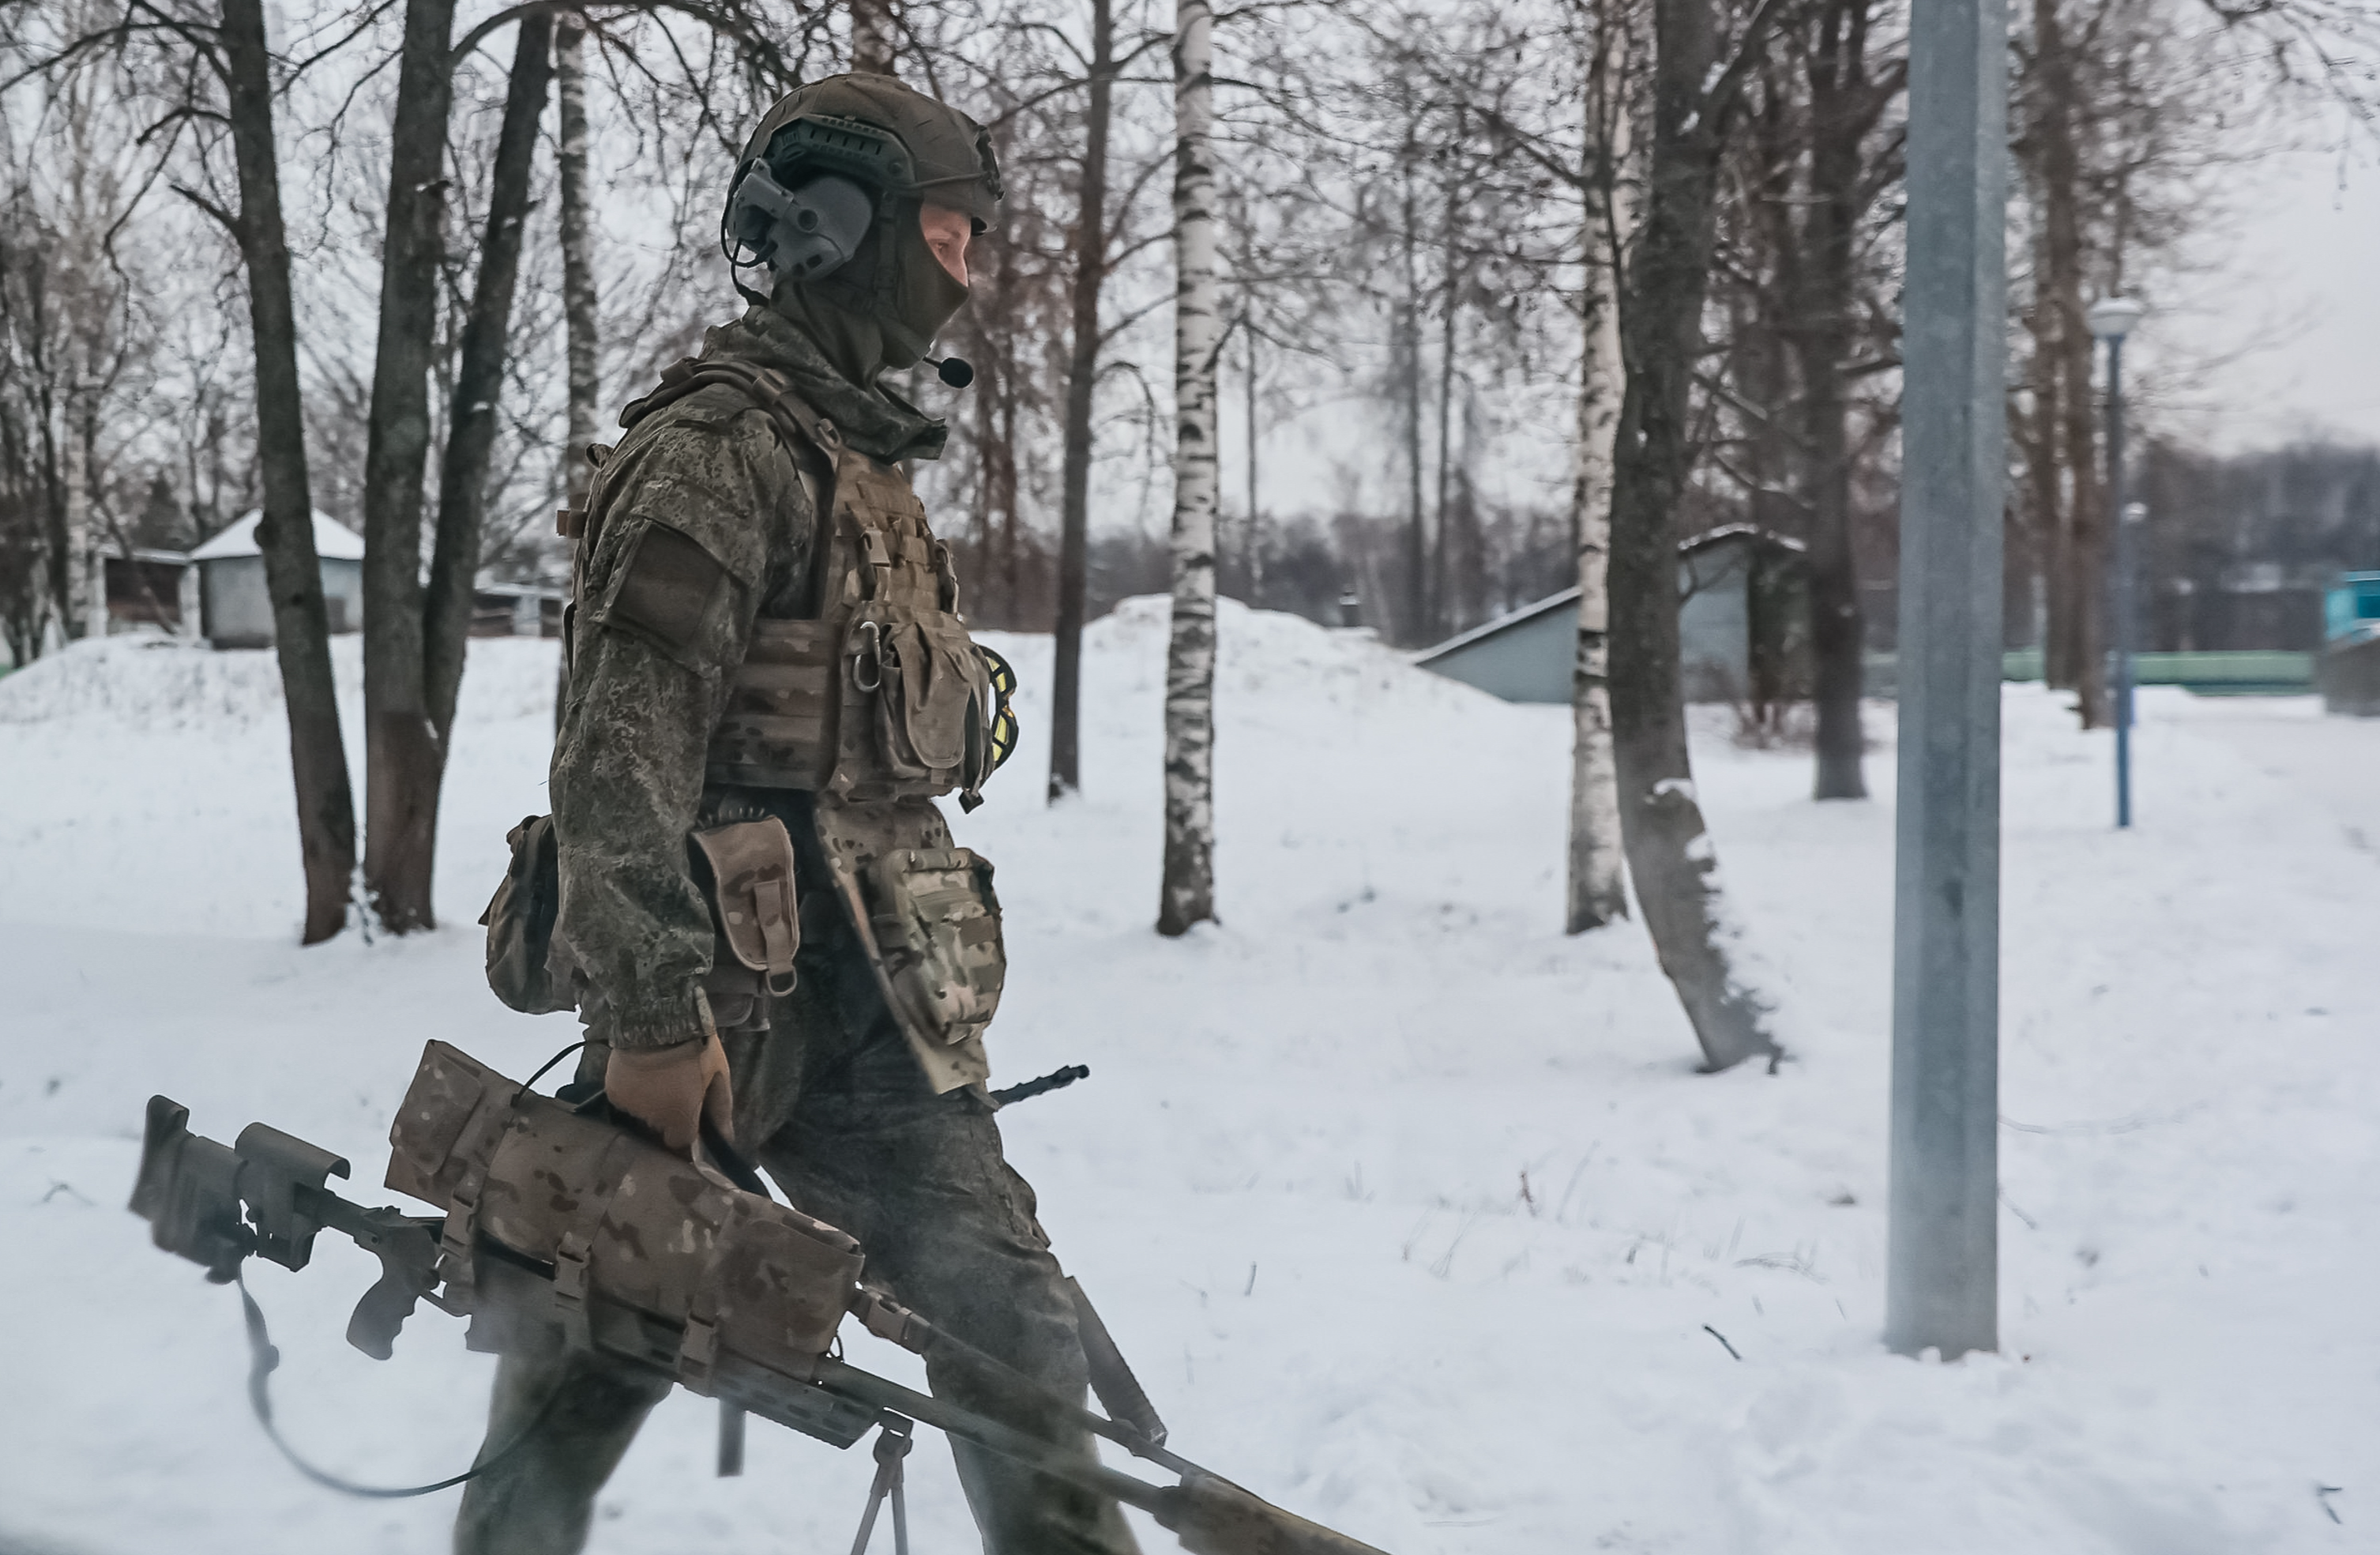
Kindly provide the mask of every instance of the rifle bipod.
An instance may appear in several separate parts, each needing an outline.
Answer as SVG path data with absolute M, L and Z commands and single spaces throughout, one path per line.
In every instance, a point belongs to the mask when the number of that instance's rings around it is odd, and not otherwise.
M 888 1413 L 881 1424 L 872 1451 L 878 1466 L 850 1555 L 866 1555 L 880 1509 L 890 1499 L 893 1534 L 893 1555 L 910 1555 L 904 1488 L 904 1463 L 914 1443 L 911 1421 Z

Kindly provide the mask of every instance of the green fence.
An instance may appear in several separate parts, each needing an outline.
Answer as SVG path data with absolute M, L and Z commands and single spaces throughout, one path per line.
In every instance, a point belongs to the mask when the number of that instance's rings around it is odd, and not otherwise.
M 2310 694 L 2314 690 L 2313 653 L 2280 650 L 2143 653 L 2134 657 L 2136 686 L 2179 686 L 2199 695 L 2279 695 Z M 1894 696 L 1897 684 L 1897 656 L 1891 653 L 1868 653 L 1864 660 L 1864 686 L 1868 696 Z M 2013 682 L 2039 682 L 2043 674 L 2043 650 L 2035 648 L 2007 651 L 2003 656 L 2003 680 Z

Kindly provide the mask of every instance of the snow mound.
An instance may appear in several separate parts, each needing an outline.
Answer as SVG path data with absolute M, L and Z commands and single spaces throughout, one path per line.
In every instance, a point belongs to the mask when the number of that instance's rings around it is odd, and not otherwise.
M 1279 692 L 1295 698 L 1302 714 L 1310 713 L 1315 700 L 1341 709 L 1377 712 L 1391 702 L 1415 711 L 1452 713 L 1498 705 L 1488 694 L 1413 665 L 1408 654 L 1381 643 L 1369 628 L 1328 628 L 1292 613 L 1254 609 L 1235 600 L 1220 599 L 1218 613 L 1218 698 L 1263 699 Z M 1171 622 L 1170 599 L 1149 594 L 1126 599 L 1085 630 L 1085 659 L 1108 662 L 1120 675 L 1107 683 L 1116 691 L 1161 693 Z
M 79 640 L 0 680 L 0 723 L 36 723 L 93 717 L 149 727 L 190 727 L 212 723 L 245 727 L 263 717 L 280 718 L 282 699 L 276 659 L 270 650 L 216 651 L 194 639 L 144 635 Z M 360 663 L 354 642 L 334 643 L 334 670 L 359 694 Z
M 0 680 L 0 724 L 29 724 L 94 720 L 137 728 L 244 731 L 285 718 L 277 655 L 271 650 L 216 650 L 198 639 L 142 634 L 78 641 Z M 459 723 L 502 722 L 551 712 L 559 644 L 548 640 L 492 638 L 471 641 L 458 712 Z M 345 634 L 331 640 L 334 686 L 343 711 L 351 713 L 362 706 L 361 638 Z

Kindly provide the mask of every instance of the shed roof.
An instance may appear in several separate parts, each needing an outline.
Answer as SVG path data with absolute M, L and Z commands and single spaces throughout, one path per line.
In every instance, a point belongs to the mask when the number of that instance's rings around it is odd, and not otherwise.
M 228 558 L 252 556 L 261 553 L 254 535 L 262 516 L 260 509 L 249 512 L 190 553 L 190 560 L 200 563 Z M 362 560 L 366 550 L 362 538 L 317 509 L 312 514 L 314 545 L 320 558 L 326 560 Z
M 1572 587 L 1463 632 L 1423 652 L 1413 662 L 1425 667 L 1437 660 L 1478 641 L 1496 636 L 1548 613 L 1574 605 L 1581 591 L 1577 586 Z
M 1552 611 L 1573 607 L 1580 591 L 1575 585 L 1462 633 L 1421 652 L 1413 662 L 1423 666 L 1482 640 L 1500 635 Z M 1689 556 L 1709 547 L 1732 539 L 1745 539 L 1757 545 L 1772 547 L 1798 554 L 1806 552 L 1803 542 L 1748 523 L 1731 523 L 1710 528 L 1679 542 L 1680 556 Z

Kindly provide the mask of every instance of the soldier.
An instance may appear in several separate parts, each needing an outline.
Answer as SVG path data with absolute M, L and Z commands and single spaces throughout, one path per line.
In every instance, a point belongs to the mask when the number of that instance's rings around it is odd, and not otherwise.
M 946 429 L 880 383 L 882 372 L 917 364 L 965 298 L 969 237 L 984 231 L 1002 192 L 987 134 L 970 118 L 886 77 L 846 75 L 803 86 L 774 106 L 747 142 L 731 185 L 722 236 L 750 309 L 625 412 L 617 451 L 590 450 L 599 466 L 577 530 L 566 699 L 550 778 L 561 893 L 552 965 L 575 992 L 590 1039 L 579 1073 L 674 1149 L 692 1150 L 705 1121 L 747 1144 L 794 1203 L 859 1238 L 872 1282 L 957 1338 L 1077 1398 L 1087 1378 L 1074 1309 L 1025 1181 L 1003 1160 L 981 1044 L 1004 966 L 990 866 L 953 844 L 933 798 L 957 790 L 969 807 L 1002 751 L 1005 669 L 968 639 L 948 548 L 933 537 L 899 465 L 941 453 Z M 531 1439 L 466 1490 L 456 1530 L 457 1555 L 541 1555 L 582 1549 L 594 1498 L 668 1382 L 577 1352 L 504 1357 L 491 1406 L 490 1446 Z M 1121 1555 L 1135 1548 L 1116 1505 L 954 1441 L 960 1480 L 991 1555 Z M 929 1367 L 935 1391 L 1090 1455 L 1087 1434 L 949 1367 Z

